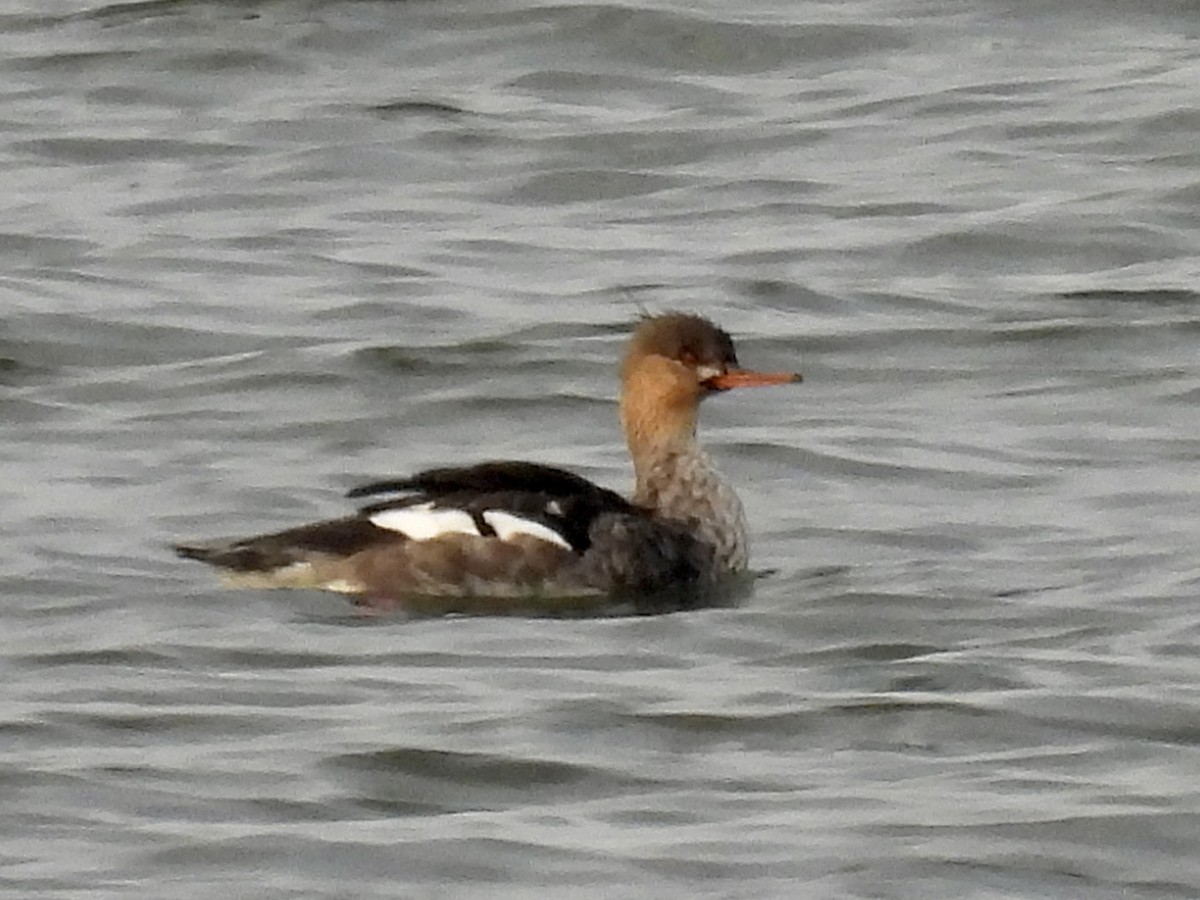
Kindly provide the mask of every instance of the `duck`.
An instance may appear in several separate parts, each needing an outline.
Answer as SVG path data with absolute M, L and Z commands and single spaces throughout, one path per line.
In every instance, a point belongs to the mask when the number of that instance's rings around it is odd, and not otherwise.
M 631 603 L 637 611 L 695 607 L 730 583 L 744 581 L 750 568 L 748 528 L 742 502 L 697 440 L 698 408 L 707 397 L 736 390 L 801 382 L 800 373 L 755 371 L 741 367 L 731 336 L 706 317 L 681 312 L 643 316 L 634 329 L 620 367 L 620 419 L 633 467 L 635 486 L 629 498 L 562 468 L 527 461 L 494 460 L 461 467 L 442 467 L 354 487 L 347 496 L 363 504 L 351 515 L 252 537 L 174 544 L 177 555 L 215 567 L 229 587 L 313 589 L 348 595 L 366 610 L 437 614 L 568 613 L 607 604 Z M 673 597 L 664 607 L 654 598 Z

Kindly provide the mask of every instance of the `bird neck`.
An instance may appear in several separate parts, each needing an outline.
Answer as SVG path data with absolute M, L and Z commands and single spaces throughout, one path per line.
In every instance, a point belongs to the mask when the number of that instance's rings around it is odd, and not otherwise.
M 696 451 L 696 420 L 701 393 L 697 383 L 688 384 L 681 376 L 678 365 L 661 357 L 646 357 L 639 359 L 627 359 L 623 371 L 620 413 L 622 426 L 637 475 L 639 496 L 643 493 L 643 484 L 653 471 L 658 471 L 665 463 Z
M 696 439 L 696 417 L 699 398 L 695 390 L 673 390 L 669 381 L 655 379 L 649 388 L 628 377 L 622 394 L 621 417 L 635 470 L 636 482 L 633 502 L 657 516 L 683 525 L 691 534 L 714 549 L 714 566 L 721 571 L 741 571 L 748 565 L 748 540 L 743 508 L 735 492 L 723 479 Z

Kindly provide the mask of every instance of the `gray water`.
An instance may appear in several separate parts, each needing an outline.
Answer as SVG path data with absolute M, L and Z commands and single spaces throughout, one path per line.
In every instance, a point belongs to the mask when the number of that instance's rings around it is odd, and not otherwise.
M 116 898 L 1190 898 L 1200 895 L 1200 547 L 1200 111 L 1200 6 L 1183 0 L 741 2 L 266 2 L 10 0 L 0 10 L 0 579 L 0 891 L 5 897 Z M 614 363 L 639 309 L 701 311 L 736 334 L 745 364 L 805 371 L 804 385 L 720 397 L 705 404 L 704 437 L 746 502 L 763 579 L 736 608 L 583 620 L 362 617 L 336 595 L 222 592 L 205 569 L 172 558 L 169 541 L 272 529 L 343 513 L 349 485 L 430 466 L 509 456 L 565 465 L 623 491 L 631 481 L 616 421 Z

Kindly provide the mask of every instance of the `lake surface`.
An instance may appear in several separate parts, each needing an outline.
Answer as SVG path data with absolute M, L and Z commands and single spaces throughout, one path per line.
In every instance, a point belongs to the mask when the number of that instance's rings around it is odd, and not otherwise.
M 15 898 L 886 898 L 1195 898 L 1200 889 L 1200 20 L 1191 1 L 891 0 L 602 3 L 440 2 L 10 0 L 0 11 L 0 579 L 0 894 Z M 615 362 L 639 310 L 709 314 L 736 336 L 744 364 L 805 371 L 805 384 L 707 402 L 703 435 L 748 507 L 762 579 L 737 607 L 660 616 L 577 619 L 363 617 L 332 594 L 220 591 L 209 571 L 171 556 L 171 540 L 262 531 L 343 514 L 350 485 L 426 467 L 508 456 L 565 465 L 622 491 L 631 479 L 615 415 Z

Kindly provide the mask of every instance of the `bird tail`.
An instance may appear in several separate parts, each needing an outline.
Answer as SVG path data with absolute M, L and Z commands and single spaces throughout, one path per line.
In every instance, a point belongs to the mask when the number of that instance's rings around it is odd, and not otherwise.
M 343 561 L 358 552 L 383 540 L 395 540 L 397 534 L 375 526 L 367 518 L 349 517 L 258 536 L 176 544 L 172 547 L 178 556 L 202 562 L 218 569 L 226 586 L 250 588 L 315 588 L 353 593 L 359 589 L 346 579 Z

